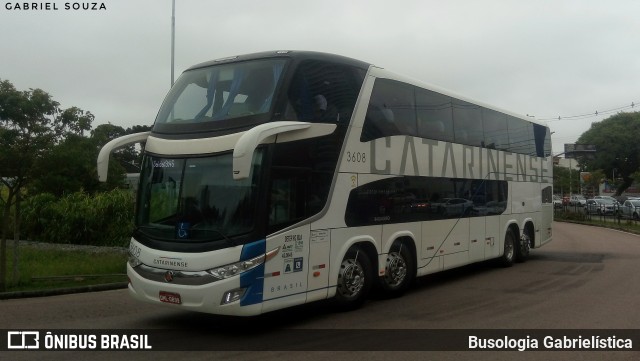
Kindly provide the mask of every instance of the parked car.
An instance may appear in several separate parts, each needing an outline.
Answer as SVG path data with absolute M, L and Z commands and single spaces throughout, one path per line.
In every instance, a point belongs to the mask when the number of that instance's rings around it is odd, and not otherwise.
M 614 197 L 608 196 L 603 196 L 599 195 L 601 196 L 594 196 L 593 199 L 607 199 L 615 202 L 619 202 Z
M 640 220 L 640 200 L 636 199 L 630 199 L 626 200 L 620 208 L 620 214 L 622 217 L 636 220 Z
M 553 202 L 554 208 L 562 208 L 563 206 L 563 201 L 562 197 L 561 197 L 557 195 L 553 195 Z
M 423 213 L 427 213 L 431 212 L 431 208 L 432 206 L 430 201 L 426 199 L 415 199 L 410 205 L 410 210 L 413 212 Z
M 460 216 L 468 214 L 471 210 L 473 206 L 473 202 L 469 200 L 461 198 L 444 198 L 441 202 L 432 204 L 432 207 L 437 206 L 437 210 L 441 215 L 446 216 Z
M 574 206 L 580 206 L 584 207 L 586 204 L 586 200 L 584 196 L 580 195 L 572 195 L 570 198 L 569 205 Z
M 623 196 L 618 196 L 617 199 L 620 204 L 622 204 L 627 200 L 639 200 L 640 198 L 640 197 L 633 196 L 621 195 Z
M 585 201 L 585 213 L 589 214 L 608 215 L 612 215 L 617 211 L 618 207 L 617 201 L 607 199 L 599 198 L 589 199 Z

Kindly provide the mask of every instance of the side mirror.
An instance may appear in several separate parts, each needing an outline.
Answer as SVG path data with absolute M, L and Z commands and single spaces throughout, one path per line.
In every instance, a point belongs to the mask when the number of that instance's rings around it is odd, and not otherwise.
M 131 144 L 142 142 L 146 140 L 150 134 L 150 132 L 142 132 L 140 133 L 130 134 L 112 140 L 103 146 L 97 158 L 97 169 L 98 177 L 100 182 L 106 182 L 108 173 L 108 167 L 110 155 L 113 151 Z
M 280 121 L 262 124 L 251 129 L 244 133 L 238 140 L 234 148 L 233 157 L 233 179 L 238 180 L 244 179 L 248 177 L 251 169 L 254 151 L 259 144 L 266 142 L 268 138 L 274 137 L 271 141 L 276 141 L 275 136 L 278 136 L 277 141 L 284 142 L 319 137 L 333 133 L 337 127 L 335 124 L 315 123 L 288 121 Z

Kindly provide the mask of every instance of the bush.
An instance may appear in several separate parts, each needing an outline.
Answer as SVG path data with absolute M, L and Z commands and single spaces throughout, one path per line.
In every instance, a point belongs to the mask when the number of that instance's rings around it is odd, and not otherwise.
M 584 221 L 588 218 L 587 217 L 585 213 L 580 211 L 576 212 L 575 212 L 568 210 L 559 210 L 561 211 L 556 211 L 554 214 L 554 218 L 558 220 L 575 221 Z
M 126 245 L 133 229 L 133 222 L 134 196 L 129 190 L 117 190 L 101 193 L 91 196 L 83 192 L 78 192 L 70 194 L 58 199 L 51 194 L 45 193 L 31 197 L 25 204 L 23 211 L 23 228 L 29 239 L 43 242 L 93 245 L 98 246 L 122 246 Z

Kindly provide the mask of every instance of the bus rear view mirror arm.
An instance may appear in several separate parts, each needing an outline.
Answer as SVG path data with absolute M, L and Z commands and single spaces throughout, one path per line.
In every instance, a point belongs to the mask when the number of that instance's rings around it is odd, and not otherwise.
M 142 132 L 140 133 L 130 134 L 112 140 L 103 146 L 97 158 L 97 169 L 98 177 L 100 182 L 106 182 L 108 173 L 108 169 L 110 154 L 115 150 L 132 144 L 146 141 L 150 133 L 151 132 Z
M 284 142 L 319 137 L 333 133 L 337 127 L 335 124 L 315 123 L 292 121 L 279 121 L 262 124 L 249 130 L 240 137 L 235 145 L 233 155 L 233 180 L 240 180 L 249 177 L 254 152 L 257 146 L 262 143 L 268 138 L 273 136 L 280 135 L 277 142 Z

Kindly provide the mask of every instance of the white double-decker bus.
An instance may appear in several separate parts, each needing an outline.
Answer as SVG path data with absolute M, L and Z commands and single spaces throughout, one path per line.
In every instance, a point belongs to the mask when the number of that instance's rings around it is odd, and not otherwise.
M 403 294 L 416 277 L 492 258 L 507 266 L 527 259 L 531 248 L 537 248 L 551 240 L 552 204 L 552 164 L 549 128 L 530 120 L 397 75 L 367 63 L 335 55 L 311 52 L 279 51 L 226 58 L 193 66 L 182 74 L 165 98 L 151 131 L 118 138 L 105 145 L 98 160 L 99 177 L 106 179 L 109 155 L 114 149 L 136 142 L 145 142 L 136 211 L 136 226 L 130 244 L 130 257 L 127 268 L 130 294 L 140 300 L 190 310 L 229 315 L 254 315 L 308 302 L 330 298 L 343 309 L 361 306 L 374 286 L 391 295 Z

